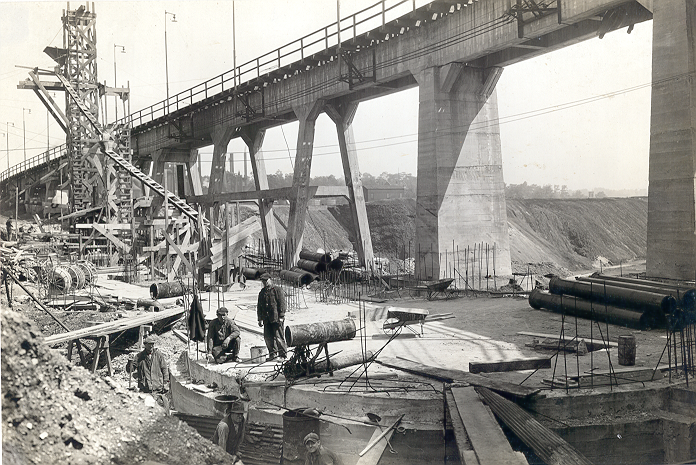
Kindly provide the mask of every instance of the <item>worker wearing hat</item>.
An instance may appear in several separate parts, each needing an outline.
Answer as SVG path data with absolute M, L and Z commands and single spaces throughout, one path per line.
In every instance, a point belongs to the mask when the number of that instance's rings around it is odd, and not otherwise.
M 284 338 L 284 323 L 286 307 L 285 297 L 283 291 L 278 287 L 273 285 L 269 273 L 264 273 L 259 277 L 263 283 L 263 287 L 258 296 L 257 310 L 258 324 L 264 328 L 264 339 L 268 349 L 269 354 L 267 360 L 273 360 L 277 356 L 286 358 L 287 348 Z
M 167 361 L 161 351 L 154 346 L 159 341 L 156 335 L 150 334 L 143 340 L 144 348 L 133 360 L 130 360 L 126 368 L 129 373 L 135 372 L 134 376 L 137 380 L 140 391 L 154 393 L 164 393 L 168 392 L 170 379 Z
M 343 465 L 342 461 L 338 455 L 322 446 L 318 434 L 311 432 L 304 437 L 304 443 L 306 450 L 305 465 Z
M 231 318 L 228 317 L 228 309 L 224 307 L 219 307 L 216 313 L 218 317 L 210 323 L 207 335 L 207 354 L 214 359 L 216 363 L 224 363 L 230 361 L 239 362 L 238 354 L 240 350 L 241 344 L 240 330 Z

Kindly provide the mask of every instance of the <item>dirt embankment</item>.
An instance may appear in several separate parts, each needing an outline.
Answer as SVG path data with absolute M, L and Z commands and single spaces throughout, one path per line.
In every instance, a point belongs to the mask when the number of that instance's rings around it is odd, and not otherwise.
M 588 269 L 598 265 L 600 259 L 604 266 L 644 258 L 646 254 L 647 220 L 647 197 L 636 198 L 507 200 L 507 209 L 511 255 L 514 271 L 524 271 L 530 263 L 536 273 L 563 269 L 572 270 Z M 408 253 L 408 243 L 415 244 L 415 202 L 412 198 L 367 203 L 367 211 L 375 253 L 388 258 L 401 257 L 405 248 Z M 349 206 L 329 207 L 327 211 L 333 215 L 351 241 L 356 241 Z

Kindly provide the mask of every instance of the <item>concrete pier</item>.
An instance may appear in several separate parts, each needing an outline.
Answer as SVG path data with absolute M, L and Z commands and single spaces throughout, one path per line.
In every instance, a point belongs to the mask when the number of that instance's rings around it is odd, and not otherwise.
M 495 246 L 496 275 L 512 274 L 509 245 L 502 165 L 502 159 L 495 85 L 502 71 L 500 68 L 477 69 L 454 63 L 446 66 L 427 68 L 416 74 L 419 90 L 418 180 L 416 213 L 417 249 L 416 275 L 425 279 L 438 279 L 448 273 L 440 259 L 441 253 L 451 256 L 459 249 L 461 254 L 466 247 L 479 243 Z
M 696 141 L 694 134 L 696 127 L 696 83 L 694 79 L 696 43 L 694 24 L 696 20 L 696 3 L 692 0 L 668 0 L 653 3 L 653 34 L 651 136 L 650 142 L 647 259 L 647 276 L 693 279 L 696 273 Z

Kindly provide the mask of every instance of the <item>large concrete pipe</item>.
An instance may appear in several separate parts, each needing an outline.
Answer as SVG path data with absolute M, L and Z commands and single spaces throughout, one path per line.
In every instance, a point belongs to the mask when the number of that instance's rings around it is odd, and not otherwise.
M 600 302 L 624 308 L 631 308 L 643 312 L 648 311 L 657 314 L 672 314 L 677 307 L 677 303 L 674 297 L 661 294 L 606 285 L 601 285 L 573 280 L 565 280 L 554 276 L 549 283 L 549 291 L 553 294 L 562 294 L 578 297 L 596 302 Z
M 288 282 L 297 286 L 305 286 L 309 284 L 314 280 L 311 273 L 304 271 L 281 270 L 280 273 L 280 278 L 284 281 Z
M 559 295 L 547 293 L 535 288 L 529 295 L 529 305 L 537 310 L 544 309 L 559 313 L 584 318 L 593 321 L 605 321 L 612 324 L 642 329 L 655 328 L 661 321 L 656 315 L 649 313 L 642 313 L 622 308 L 595 303 L 569 295 Z
M 299 258 L 302 259 L 326 264 L 331 262 L 331 255 L 327 253 L 323 253 L 313 252 L 306 250 L 302 250 L 299 254 Z
M 694 286 L 690 286 L 685 284 L 679 284 L 669 283 L 645 279 L 632 278 L 619 276 L 612 276 L 599 273 L 594 273 L 589 277 L 611 281 L 627 282 L 637 284 L 644 284 L 654 285 L 660 287 L 668 288 L 676 290 L 681 290 L 686 291 L 695 289 Z
M 644 280 L 638 280 L 645 282 L 640 284 L 629 281 L 608 280 L 603 278 L 587 277 L 577 277 L 578 281 L 591 283 L 599 285 L 606 285 L 644 291 L 649 292 L 666 295 L 670 295 L 676 299 L 679 306 L 684 309 L 690 311 L 694 311 L 696 304 L 696 289 L 668 287 L 661 286 L 661 283 Z
M 309 271 L 313 273 L 318 274 L 327 270 L 327 263 L 303 259 L 299 259 L 296 266 L 306 271 Z
M 288 346 L 293 347 L 303 345 L 326 343 L 354 339 L 356 332 L 356 328 L 354 320 L 350 319 L 289 326 L 285 327 L 285 339 Z
M 159 299 L 164 298 L 181 296 L 188 292 L 188 288 L 184 286 L 179 282 L 165 282 L 161 283 L 153 283 L 150 287 L 150 294 L 153 299 Z
M 304 273 L 310 275 L 312 279 L 312 281 L 319 280 L 320 280 L 320 275 L 309 271 L 304 270 L 298 267 L 291 267 L 290 270 L 291 271 L 298 273 Z
M 241 271 L 243 275 L 246 279 L 250 279 L 255 280 L 259 279 L 262 273 L 261 270 L 259 270 L 255 268 L 243 267 Z
M 335 271 L 340 271 L 343 267 L 344 262 L 340 259 L 334 259 L 329 263 L 328 268 Z

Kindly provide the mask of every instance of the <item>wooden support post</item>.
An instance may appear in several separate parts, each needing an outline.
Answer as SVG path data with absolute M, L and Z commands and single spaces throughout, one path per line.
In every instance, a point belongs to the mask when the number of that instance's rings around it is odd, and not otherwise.
M 224 241 L 224 252 L 225 256 L 224 263 L 225 264 L 224 269 L 225 275 L 222 282 L 225 284 L 231 284 L 229 279 L 231 270 L 230 255 L 229 257 L 230 252 L 229 243 L 228 239 L 230 235 L 230 226 L 231 221 L 230 216 L 230 208 L 231 204 L 226 202 L 225 205 L 225 223 L 226 231 Z

